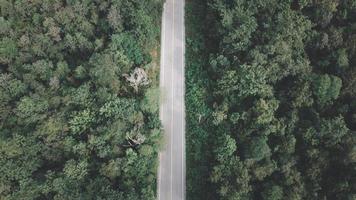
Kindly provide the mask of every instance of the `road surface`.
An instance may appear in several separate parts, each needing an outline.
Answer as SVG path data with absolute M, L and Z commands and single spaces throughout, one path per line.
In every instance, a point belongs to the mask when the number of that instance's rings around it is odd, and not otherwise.
M 184 16 L 184 0 L 166 0 L 163 13 L 162 20 L 161 51 L 160 85 L 163 96 L 160 108 L 160 116 L 164 130 L 165 145 L 159 156 L 160 165 L 158 171 L 158 200 L 185 200 L 185 109 L 184 96 L 185 92 L 184 79 L 184 57 L 185 39 Z

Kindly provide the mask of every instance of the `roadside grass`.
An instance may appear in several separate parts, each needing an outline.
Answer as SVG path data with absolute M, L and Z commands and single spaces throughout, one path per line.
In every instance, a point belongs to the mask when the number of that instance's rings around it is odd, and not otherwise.
M 207 55 L 205 47 L 204 34 L 204 30 L 205 8 L 206 4 L 204 0 L 187 0 L 185 10 L 186 14 L 185 18 L 186 34 L 186 52 L 185 56 L 186 62 L 185 78 L 186 82 L 186 95 L 185 93 L 186 102 L 186 172 L 187 200 L 207 200 L 214 199 L 213 190 L 211 184 L 209 184 L 210 159 L 211 151 L 209 147 L 212 139 L 212 131 L 209 131 L 209 117 L 212 113 L 207 104 L 207 99 L 209 91 L 209 85 L 206 70 L 203 68 L 207 66 Z

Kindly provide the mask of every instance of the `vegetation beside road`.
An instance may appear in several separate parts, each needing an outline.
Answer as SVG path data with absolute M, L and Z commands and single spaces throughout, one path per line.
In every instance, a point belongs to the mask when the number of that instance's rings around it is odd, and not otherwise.
M 159 149 L 161 126 L 158 113 L 159 104 L 158 71 L 159 67 L 154 64 L 152 49 L 157 49 L 159 38 L 162 1 L 158 0 L 122 1 L 112 0 L 64 1 L 60 0 L 42 1 L 11 1 L 5 0 L 0 2 L 0 49 L 0 199 L 37 199 L 73 199 L 152 200 L 156 198 L 156 186 L 157 154 Z
M 224 200 L 247 199 L 293 200 L 316 199 L 354 199 L 356 194 L 355 184 L 356 144 L 356 50 L 356 6 L 355 1 L 281 1 L 237 0 L 233 1 L 215 0 L 187 1 L 187 53 L 186 57 L 187 111 L 187 175 L 188 199 L 219 199 Z
M 192 199 L 196 200 L 203 199 L 208 199 L 211 193 L 208 188 L 210 185 L 206 178 L 209 174 L 210 158 L 209 160 L 210 149 L 209 144 L 211 140 L 209 137 L 209 128 L 206 117 L 212 113 L 207 104 L 207 100 L 209 92 L 208 81 L 207 83 L 208 77 L 205 69 L 207 56 L 206 56 L 204 32 L 204 22 L 206 5 L 200 0 L 186 1 L 186 14 L 185 19 L 186 25 L 186 53 L 185 57 L 186 61 L 185 71 L 186 89 L 186 96 L 185 100 L 186 104 L 186 177 L 187 199 Z

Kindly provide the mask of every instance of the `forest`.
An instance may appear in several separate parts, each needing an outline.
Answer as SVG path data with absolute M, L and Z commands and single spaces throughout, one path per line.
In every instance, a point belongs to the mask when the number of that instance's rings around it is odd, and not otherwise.
M 356 200 L 356 1 L 352 0 L 195 0 L 187 2 L 186 8 L 187 50 L 186 59 L 187 159 L 187 196 L 189 200 L 320 200 Z
M 156 200 L 156 181 L 157 157 L 161 142 L 161 126 L 158 113 L 159 96 L 158 81 L 159 67 L 158 60 L 161 12 L 163 1 L 158 0 L 0 0 L 0 7 L 0 179 L 0 200 L 7 200 L 105 200 Z

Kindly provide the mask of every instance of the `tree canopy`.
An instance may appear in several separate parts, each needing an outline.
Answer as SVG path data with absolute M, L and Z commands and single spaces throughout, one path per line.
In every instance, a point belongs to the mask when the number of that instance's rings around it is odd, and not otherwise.
M 26 199 L 30 200 L 49 199 L 120 199 L 125 200 L 156 199 L 156 178 L 157 158 L 161 137 L 161 126 L 158 115 L 158 69 L 157 59 L 152 52 L 157 51 L 160 32 L 160 19 L 163 2 L 159 0 L 144 0 L 140 1 L 126 0 L 82 0 L 78 1 L 68 0 L 15 1 L 5 0 L 0 3 L 0 172 L 0 199 Z
M 281 1 L 275 0 L 199 0 L 187 4 L 187 144 L 188 171 L 187 176 L 187 195 L 192 199 L 222 200 L 231 199 L 299 200 L 310 199 L 354 199 L 356 193 L 354 147 L 356 143 L 356 95 L 355 90 L 356 42 L 356 2 L 351 0 L 314 1 L 308 0 Z

